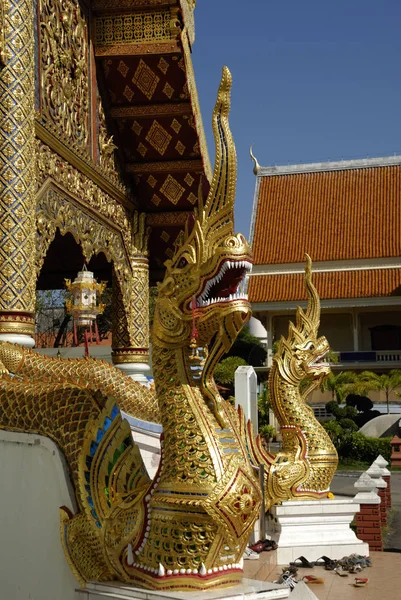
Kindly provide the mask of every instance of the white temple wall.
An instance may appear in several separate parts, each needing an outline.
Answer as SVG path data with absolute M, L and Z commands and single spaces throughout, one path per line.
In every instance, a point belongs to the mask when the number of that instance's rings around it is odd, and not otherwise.
M 80 586 L 72 573 L 64 555 L 60 541 L 59 524 L 59 507 L 64 505 L 75 512 L 75 502 L 72 487 L 67 476 L 64 458 L 55 444 L 47 438 L 34 434 L 26 434 L 0 430 L 0 480 L 1 484 L 0 503 L 0 600 L 75 600 L 75 589 Z

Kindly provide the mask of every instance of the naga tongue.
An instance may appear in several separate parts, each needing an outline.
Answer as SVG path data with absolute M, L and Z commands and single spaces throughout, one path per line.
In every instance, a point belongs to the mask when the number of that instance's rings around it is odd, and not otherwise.
M 219 295 L 222 297 L 228 297 L 231 295 L 236 293 L 239 285 L 242 280 L 242 277 L 238 277 L 231 280 L 228 287 L 223 287 L 223 288 L 219 290 Z

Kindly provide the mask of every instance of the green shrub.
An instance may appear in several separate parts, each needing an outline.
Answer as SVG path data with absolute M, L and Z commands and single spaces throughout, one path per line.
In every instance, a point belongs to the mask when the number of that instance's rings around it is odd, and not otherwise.
M 275 428 L 271 425 L 263 425 L 259 430 L 260 435 L 266 439 L 272 439 L 276 437 L 277 433 Z
M 347 412 L 347 409 L 350 407 L 342 407 L 338 406 L 334 409 L 333 414 L 337 420 L 340 420 L 348 417 L 349 416 Z
M 347 432 L 352 431 L 358 431 L 358 425 L 350 418 L 344 418 L 339 421 L 340 426 Z
M 348 406 L 351 406 L 356 408 L 358 412 L 367 412 L 373 408 L 373 403 L 369 397 L 357 394 L 350 394 L 346 397 L 345 401 Z
M 326 403 L 325 407 L 327 412 L 331 414 L 334 414 L 334 411 L 338 408 L 338 404 L 337 401 L 333 400 Z
M 329 420 L 322 424 L 324 428 L 333 442 L 337 442 L 336 441 L 344 432 L 341 426 L 338 421 L 334 420 Z
M 234 356 L 231 356 L 224 359 L 219 363 L 216 366 L 214 373 L 214 378 L 217 383 L 222 386 L 229 385 L 234 383 L 235 373 L 236 369 L 240 366 L 246 366 L 247 364 L 243 358 Z
M 346 418 L 348 418 L 354 420 L 358 415 L 358 410 L 354 407 L 350 406 L 346 406 L 344 410 L 345 410 L 346 414 Z
M 368 437 L 359 432 L 349 432 L 351 433 L 346 433 L 340 438 L 337 449 L 341 458 L 351 458 L 370 463 L 374 461 L 380 453 L 386 460 L 390 459 L 391 452 L 390 437 L 386 438 L 374 438 Z

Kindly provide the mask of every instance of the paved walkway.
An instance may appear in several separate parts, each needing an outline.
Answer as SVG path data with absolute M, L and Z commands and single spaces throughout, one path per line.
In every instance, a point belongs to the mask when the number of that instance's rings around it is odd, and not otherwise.
M 385 542 L 385 548 L 394 552 L 371 552 L 372 567 L 362 571 L 360 577 L 369 577 L 369 582 L 365 588 L 355 588 L 353 584 L 355 575 L 342 578 L 332 571 L 327 571 L 322 567 L 315 567 L 311 569 L 299 569 L 298 578 L 311 574 L 324 578 L 324 583 L 311 585 L 310 588 L 319 600 L 401 600 L 401 586 L 399 576 L 401 572 L 401 472 L 393 472 L 391 478 L 392 500 L 392 521 L 391 530 Z M 262 552 L 258 561 L 247 560 L 244 564 L 244 576 L 249 578 L 272 582 L 278 579 L 284 565 L 276 565 L 276 552 Z M 360 472 L 338 472 L 334 478 L 331 487 L 332 492 L 337 495 L 350 496 L 355 496 L 354 482 L 360 477 Z
M 319 600 L 401 600 L 401 587 L 399 581 L 399 574 L 401 570 L 401 553 L 371 552 L 372 567 L 365 569 L 361 572 L 360 577 L 369 577 L 369 582 L 366 587 L 356 589 L 353 585 L 355 574 L 347 577 L 341 577 L 332 571 L 327 571 L 322 567 L 315 567 L 311 569 L 299 569 L 298 578 L 311 574 L 324 578 L 324 583 L 309 585 L 311 589 Z M 244 576 L 248 578 L 274 582 L 282 572 L 282 566 L 275 565 L 275 552 L 262 552 L 259 560 L 249 560 L 244 563 Z
M 391 525 L 390 530 L 384 542 L 385 549 L 389 549 L 401 551 L 401 472 L 393 472 L 391 476 L 391 492 L 392 498 Z M 356 491 L 354 487 L 354 483 L 360 476 L 361 472 L 343 472 L 339 471 L 335 476 L 330 487 L 332 492 L 336 495 L 351 496 L 355 496 Z M 401 585 L 400 587 L 400 600 L 401 598 Z

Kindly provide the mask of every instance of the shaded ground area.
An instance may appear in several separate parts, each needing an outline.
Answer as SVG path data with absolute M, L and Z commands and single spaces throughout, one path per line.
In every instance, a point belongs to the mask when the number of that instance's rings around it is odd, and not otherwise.
M 392 509 L 390 517 L 390 530 L 384 541 L 384 547 L 388 550 L 393 549 L 401 552 L 401 472 L 393 472 L 391 476 L 392 504 Z M 356 492 L 354 484 L 361 474 L 360 472 L 350 472 L 345 471 L 336 473 L 331 486 L 331 490 L 335 495 L 354 496 Z

